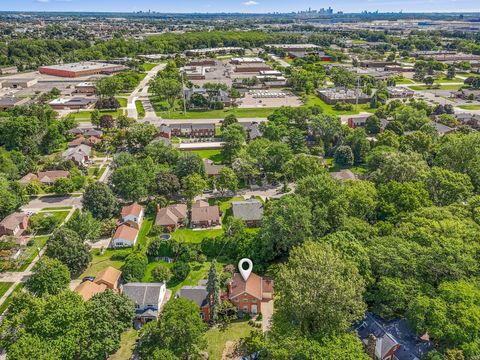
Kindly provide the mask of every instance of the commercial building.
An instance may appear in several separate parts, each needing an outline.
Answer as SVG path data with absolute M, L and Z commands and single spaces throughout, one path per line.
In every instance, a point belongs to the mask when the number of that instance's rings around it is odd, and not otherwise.
M 328 104 L 332 105 L 341 102 L 355 104 L 358 100 L 358 104 L 363 104 L 368 103 L 371 99 L 371 97 L 367 95 L 360 90 L 354 90 L 342 88 L 329 88 L 327 89 L 318 89 L 317 94 L 322 100 Z
M 239 53 L 244 51 L 244 49 L 240 47 L 217 47 L 219 48 L 215 48 L 195 49 L 187 50 L 183 53 L 188 56 L 194 56 L 210 54 L 224 54 Z
M 240 57 L 236 58 L 232 58 L 231 63 L 236 65 L 249 64 L 255 64 L 264 63 L 266 62 L 262 59 L 257 57 Z
M 20 106 L 25 105 L 31 100 L 28 98 L 21 98 L 9 97 L 7 98 L 0 98 L 0 110 L 4 111 L 12 108 L 16 106 Z
M 63 110 L 67 109 L 71 110 L 86 109 L 92 106 L 96 102 L 97 98 L 89 98 L 76 97 L 72 98 L 60 98 L 52 101 L 48 104 L 52 109 L 59 110 Z
M 11 74 L 16 74 L 18 72 L 18 68 L 15 66 L 6 66 L 4 67 L 0 67 L 0 74 L 4 75 Z
M 92 82 L 83 82 L 76 85 L 75 86 L 75 93 L 88 94 L 95 94 L 96 92 L 96 87 L 94 83 Z
M 3 79 L 1 80 L 1 84 L 2 88 L 11 88 L 15 89 L 20 88 L 29 88 L 36 84 L 37 84 L 38 80 L 34 78 L 26 79 L 21 78 L 23 79 Z
M 270 66 L 264 63 L 243 63 L 245 64 L 237 65 L 234 70 L 237 73 L 259 73 L 263 71 L 267 71 L 272 70 Z
M 94 62 L 79 62 L 77 63 L 63 64 L 47 66 L 42 66 L 37 69 L 42 74 L 43 74 L 61 77 L 67 77 L 71 78 L 101 74 L 110 74 L 121 71 L 126 70 L 126 67 L 122 65 L 106 63 Z

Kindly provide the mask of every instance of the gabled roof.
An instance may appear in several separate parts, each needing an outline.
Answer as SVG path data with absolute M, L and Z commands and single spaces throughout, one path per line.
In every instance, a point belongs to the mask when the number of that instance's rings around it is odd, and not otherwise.
M 53 182 L 58 179 L 61 178 L 68 178 L 70 175 L 69 171 L 68 171 L 59 170 L 55 171 L 37 172 L 37 176 L 40 182 Z
M 34 180 L 38 179 L 37 175 L 32 173 L 28 173 L 28 174 L 22 177 L 19 181 L 22 184 L 26 184 Z
M 206 206 L 202 206 L 192 207 L 191 216 L 191 218 L 192 222 L 213 221 L 219 221 L 220 219 L 220 210 L 218 206 L 208 206 L 208 202 Z
M 331 172 L 330 174 L 334 179 L 342 181 L 349 180 L 357 180 L 357 175 L 355 175 L 352 171 L 348 169 L 344 169 L 337 172 Z
M 122 286 L 122 292 L 134 301 L 136 305 L 157 305 L 161 300 L 161 288 L 166 285 L 163 283 L 128 283 Z
M 192 300 L 201 308 L 207 305 L 208 303 L 208 292 L 206 288 L 206 286 L 183 286 L 180 290 L 178 295 L 188 300 Z
M 104 292 L 107 288 L 108 287 L 104 284 L 98 284 L 94 282 L 90 281 L 84 281 L 79 285 L 75 288 L 75 292 L 78 294 L 86 301 L 93 297 L 96 294 Z
M 0 226 L 1 226 L 6 229 L 13 230 L 20 224 L 22 223 L 26 216 L 28 218 L 28 214 L 16 212 L 11 214 L 6 217 L 0 222 Z
M 112 239 L 117 239 L 121 238 L 129 241 L 134 242 L 138 234 L 138 230 L 134 228 L 124 224 L 118 227 Z
M 184 204 L 176 204 L 168 207 L 159 209 L 156 216 L 155 225 L 167 226 L 171 225 L 175 225 L 185 219 L 187 215 L 187 206 Z
M 231 281 L 230 285 L 230 289 L 229 298 L 233 298 L 238 296 L 244 293 L 246 293 L 260 300 L 263 298 L 262 282 L 262 277 L 252 272 L 246 282 L 240 273 L 235 273 Z
M 115 287 L 121 275 L 121 271 L 110 266 L 98 273 L 98 274 L 95 280 L 96 284 L 102 282 L 107 283 L 111 288 Z
M 226 166 L 222 165 L 219 165 L 215 164 L 212 160 L 206 159 L 204 161 L 205 168 L 207 175 L 211 176 L 215 176 L 219 175 L 220 171 Z
M 251 199 L 243 201 L 236 201 L 232 202 L 233 217 L 242 219 L 246 221 L 255 221 L 260 220 L 263 216 L 264 207 L 262 202 L 256 199 Z
M 138 218 L 143 210 L 143 207 L 136 202 L 132 204 L 124 207 L 122 208 L 121 215 L 123 218 L 129 215 L 132 215 Z

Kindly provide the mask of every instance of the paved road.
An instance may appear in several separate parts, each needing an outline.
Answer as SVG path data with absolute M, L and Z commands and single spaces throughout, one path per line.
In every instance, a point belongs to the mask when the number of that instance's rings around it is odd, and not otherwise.
M 166 64 L 159 64 L 153 68 L 148 72 L 146 76 L 134 90 L 130 95 L 127 100 L 127 109 L 128 117 L 138 119 L 138 113 L 135 104 L 135 100 L 141 100 L 146 112 L 146 116 L 155 116 L 155 113 L 153 112 L 153 108 L 148 97 L 148 84 L 156 75 L 160 71 L 165 68 Z
M 78 208 L 82 208 L 82 196 L 76 197 L 50 197 L 44 196 L 46 197 L 41 197 L 33 199 L 27 204 L 22 207 L 22 211 L 31 211 L 35 212 L 47 207 L 49 208 L 58 207 L 66 207 L 68 206 Z
M 291 65 L 287 62 L 274 55 L 270 54 L 269 54 L 272 58 L 275 61 L 279 64 L 284 67 L 290 67 Z

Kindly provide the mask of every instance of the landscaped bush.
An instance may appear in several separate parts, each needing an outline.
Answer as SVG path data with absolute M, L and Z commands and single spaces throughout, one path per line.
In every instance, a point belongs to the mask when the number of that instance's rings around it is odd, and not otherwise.
M 172 272 L 165 264 L 161 264 L 157 266 L 156 266 L 151 272 L 152 277 L 155 282 L 163 282 L 163 281 L 167 282 L 173 277 Z
M 95 107 L 96 109 L 105 110 L 115 109 L 115 110 L 120 108 L 122 106 L 121 105 L 118 100 L 114 97 L 100 99 L 96 102 Z
M 333 106 L 334 110 L 339 111 L 352 111 L 354 107 L 353 104 L 348 103 L 344 102 L 338 102 Z
M 141 281 L 145 273 L 148 262 L 148 260 L 146 256 L 139 252 L 134 252 L 129 255 L 126 259 L 126 261 L 122 268 L 122 275 L 124 279 L 128 282 Z
M 131 250 L 126 249 L 124 250 L 116 250 L 110 258 L 113 261 L 122 261 L 126 259 L 131 253 Z
M 31 233 L 44 234 L 48 234 L 52 232 L 56 228 L 60 225 L 61 221 L 60 219 L 50 214 L 39 213 L 31 216 L 29 223 L 29 229 Z
M 189 264 L 184 262 L 178 261 L 179 262 L 175 262 L 172 268 L 172 272 L 174 277 L 177 281 L 183 281 L 188 275 L 190 271 L 190 267 Z

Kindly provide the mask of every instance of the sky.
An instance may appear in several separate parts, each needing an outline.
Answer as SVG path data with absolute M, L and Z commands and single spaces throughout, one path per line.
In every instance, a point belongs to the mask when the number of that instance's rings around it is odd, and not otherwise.
M 354 12 L 360 12 L 364 10 L 386 12 L 396 12 L 400 11 L 407 12 L 480 12 L 480 0 L 366 0 L 362 1 L 356 0 L 231 0 L 0 0 L 0 11 L 81 11 L 104 12 L 123 12 L 146 11 L 150 10 L 164 13 L 171 12 L 185 13 L 198 12 L 206 13 L 219 12 L 236 12 L 255 13 L 286 12 L 304 10 L 309 8 L 318 9 L 331 6 L 335 11 Z

